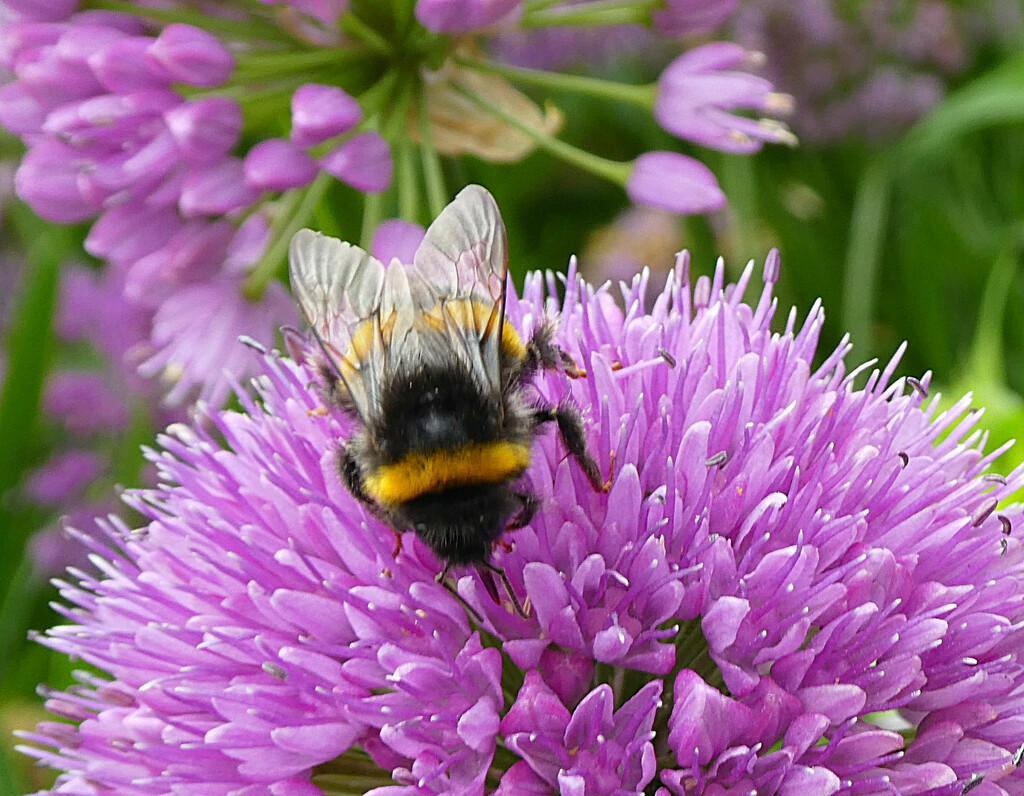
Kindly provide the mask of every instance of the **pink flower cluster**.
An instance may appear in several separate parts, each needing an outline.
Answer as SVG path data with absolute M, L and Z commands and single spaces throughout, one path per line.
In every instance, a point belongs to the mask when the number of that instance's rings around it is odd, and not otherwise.
M 458 591 L 477 617 L 434 580 L 441 565 L 411 531 L 395 556 L 393 534 L 345 490 L 337 471 L 337 443 L 351 431 L 351 419 L 321 404 L 312 368 L 271 353 L 264 358 L 258 400 L 241 395 L 242 411 L 215 411 L 198 427 L 173 426 L 153 455 L 162 486 L 128 496 L 147 521 L 138 531 L 112 520 L 97 572 L 78 572 L 62 585 L 69 625 L 52 629 L 43 642 L 100 669 L 65 693 L 47 692 L 49 709 L 64 720 L 41 723 L 25 750 L 62 772 L 54 792 L 78 796 L 179 794 L 422 796 L 426 794 L 736 796 L 744 794 L 878 796 L 1024 793 L 1019 747 L 1024 739 L 1024 586 L 1021 506 L 998 504 L 1024 484 L 1021 469 L 1006 478 L 984 472 L 999 451 L 983 455 L 966 398 L 942 413 L 925 397 L 928 379 L 891 381 L 898 357 L 880 371 L 846 370 L 846 343 L 813 365 L 823 315 L 816 305 L 801 324 L 794 313 L 773 333 L 778 257 L 771 254 L 761 295 L 744 303 L 754 264 L 727 286 L 723 267 L 689 285 L 685 254 L 661 295 L 648 302 L 643 275 L 624 291 L 626 309 L 570 272 L 563 294 L 554 274 L 529 276 L 522 298 L 509 297 L 508 320 L 523 331 L 559 312 L 558 342 L 588 371 L 582 380 L 544 373 L 534 385 L 545 401 L 571 396 L 585 414 L 589 447 L 611 480 L 608 493 L 596 492 L 554 435 L 538 439 L 526 478 L 542 505 L 530 525 L 509 534 L 494 555 L 530 616 L 495 603 L 472 568 L 459 572 Z

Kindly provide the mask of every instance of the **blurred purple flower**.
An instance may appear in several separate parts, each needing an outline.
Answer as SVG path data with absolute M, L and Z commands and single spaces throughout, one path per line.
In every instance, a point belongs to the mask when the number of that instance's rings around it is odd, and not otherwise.
M 63 269 L 55 327 L 59 339 L 75 355 L 76 365 L 67 368 L 62 361 L 49 375 L 42 406 L 48 434 L 54 438 L 50 458 L 29 474 L 21 489 L 22 496 L 46 509 L 52 519 L 29 540 L 28 549 L 36 578 L 50 578 L 70 565 L 84 562 L 88 549 L 81 541 L 63 530 L 65 520 L 83 528 L 94 527 L 96 517 L 104 516 L 117 506 L 111 495 L 115 478 L 123 478 L 141 468 L 141 454 L 134 443 L 125 448 L 125 440 L 133 431 L 139 433 L 147 419 L 154 429 L 178 418 L 174 412 L 153 408 L 158 402 L 144 379 L 135 372 L 138 341 L 148 336 L 149 313 L 125 300 L 123 283 L 111 269 L 100 272 L 81 266 L 70 266 Z M 93 369 L 85 369 L 81 361 L 87 360 Z
M 901 132 L 941 100 L 950 81 L 967 67 L 983 48 L 1004 39 L 1007 44 L 1019 49 L 1019 34 L 1024 27 L 1020 3 L 999 1 L 963 4 L 941 0 L 888 0 L 860 5 L 826 0 L 754 0 L 739 5 L 731 23 L 732 36 L 741 46 L 765 54 L 764 72 L 772 83 L 795 98 L 795 113 L 791 121 L 798 135 L 809 141 L 825 143 L 849 137 L 883 141 Z
M 415 7 L 416 18 L 426 29 L 441 33 L 465 33 L 485 29 L 496 23 L 521 5 L 522 0 L 417 0 Z
M 38 503 L 51 506 L 77 500 L 85 488 L 96 479 L 103 470 L 104 464 L 98 454 L 90 450 L 70 450 L 57 455 L 44 466 L 35 471 L 25 485 L 25 493 L 33 500 Z
M 315 84 L 307 84 L 300 87 L 294 92 L 291 102 L 291 128 L 292 141 L 301 146 L 313 146 L 346 132 L 354 127 L 362 119 L 362 110 L 357 100 L 339 87 Z
M 259 303 L 250 302 L 243 294 L 239 280 L 228 274 L 178 290 L 166 300 L 154 314 L 150 344 L 154 351 L 140 363 L 139 372 L 148 376 L 162 375 L 171 384 L 167 399 L 172 404 L 181 403 L 192 393 L 198 393 L 213 405 L 219 405 L 227 398 L 232 375 L 245 372 L 250 355 L 238 339 L 245 335 L 267 346 L 273 345 L 277 328 L 292 320 L 294 313 L 291 297 L 285 287 L 276 282 L 267 286 L 267 292 Z
M 54 792 L 260 794 L 551 794 L 958 794 L 982 777 L 980 792 L 1018 794 L 1024 785 L 1014 754 L 1024 738 L 1024 543 L 1010 530 L 1024 523 L 1021 507 L 997 505 L 1024 484 L 1024 469 L 1005 477 L 983 474 L 1000 451 L 983 455 L 968 397 L 941 413 L 923 398 L 927 383 L 891 382 L 898 357 L 859 388 L 844 362 L 848 344 L 823 357 L 815 351 L 823 317 L 817 304 L 800 326 L 791 312 L 781 332 L 771 332 L 779 259 L 773 252 L 765 266 L 765 287 L 755 302 L 743 303 L 753 266 L 727 287 L 722 266 L 690 287 L 686 255 L 647 313 L 644 276 L 625 289 L 625 310 L 570 272 L 561 307 L 555 275 L 530 275 L 522 299 L 508 299 L 509 322 L 526 331 L 560 308 L 558 342 L 588 371 L 582 380 L 545 372 L 535 386 L 546 401 L 571 396 L 584 412 L 589 446 L 612 481 L 609 493 L 596 493 L 554 434 L 538 439 L 526 479 L 542 501 L 536 517 L 494 552 L 521 601 L 533 607 L 526 620 L 491 599 L 474 569 L 460 573 L 458 592 L 482 617 L 479 624 L 434 578 L 441 565 L 411 532 L 395 558 L 393 534 L 347 493 L 337 473 L 337 447 L 352 421 L 319 401 L 314 369 L 274 354 L 264 357 L 256 399 L 240 392 L 241 411 L 213 411 L 195 428 L 173 425 L 152 454 L 161 486 L 126 497 L 149 522 L 135 533 L 116 519 L 105 523 L 109 547 L 94 542 L 101 571 L 61 583 L 69 625 L 52 629 L 43 642 L 99 668 L 66 693 L 47 692 L 50 711 L 67 720 L 40 723 L 24 750 L 62 772 Z
M 56 373 L 49 381 L 44 399 L 44 410 L 51 416 L 60 419 L 63 426 L 74 434 L 84 436 L 99 432 L 113 432 L 124 430 L 129 421 L 126 397 L 109 378 L 97 371 L 75 370 L 64 370 Z
M 397 258 L 400 262 L 408 264 L 412 263 L 416 251 L 422 241 L 426 230 L 420 225 L 399 219 L 391 219 L 381 223 L 377 228 L 374 234 L 371 250 L 372 255 L 384 263 L 390 263 L 393 258 Z
M 654 112 L 660 125 L 678 137 L 727 152 L 744 154 L 758 151 L 764 142 L 796 144 L 795 136 L 773 119 L 751 119 L 731 113 L 737 109 L 758 111 L 775 115 L 788 114 L 792 109 L 792 99 L 773 91 L 770 81 L 734 69 L 749 60 L 750 54 L 738 45 L 721 42 L 697 47 L 675 59 L 664 71 L 658 81 L 658 92 Z
M 676 159 L 656 187 L 644 182 L 644 171 L 555 140 L 564 117 L 548 99 L 542 104 L 513 85 L 531 80 L 501 63 L 501 42 L 529 30 L 562 42 L 567 34 L 629 52 L 644 49 L 658 66 L 680 50 L 658 31 L 707 32 L 733 10 L 728 0 L 688 0 L 656 8 L 646 0 L 618 4 L 618 11 L 594 2 L 525 4 L 519 0 L 418 0 L 407 8 L 326 0 L 199 5 L 170 0 L 126 6 L 124 12 L 88 8 L 70 0 L 53 3 L 0 0 L 0 122 L 27 147 L 14 180 L 18 193 L 38 214 L 55 223 L 91 223 L 85 249 L 114 271 L 130 304 L 159 319 L 132 346 L 148 352 L 145 372 L 155 375 L 158 362 L 168 391 L 176 400 L 224 398 L 253 365 L 239 351 L 227 357 L 226 336 L 213 334 L 223 366 L 216 367 L 180 313 L 210 284 L 204 304 L 226 302 L 228 284 L 240 290 L 227 328 L 269 341 L 266 330 L 283 315 L 270 283 L 283 284 L 285 237 L 320 212 L 353 213 L 353 208 L 336 206 L 339 197 L 351 202 L 352 191 L 335 192 L 332 177 L 365 194 L 392 191 L 392 147 L 400 146 L 406 157 L 399 194 L 409 199 L 414 182 L 429 186 L 430 209 L 436 213 L 447 191 L 439 157 L 471 155 L 500 163 L 516 162 L 539 146 L 620 186 L 641 202 L 660 191 L 654 205 L 691 214 L 719 206 L 725 199 L 711 172 Z M 771 113 L 773 92 L 765 81 L 735 71 L 733 62 L 707 67 L 701 55 L 722 44 L 696 48 L 666 72 L 656 112 L 664 127 L 692 140 L 732 151 L 751 151 L 763 141 L 785 141 L 787 133 L 779 123 L 742 118 L 735 111 Z M 614 85 L 601 96 L 632 97 L 651 118 L 654 87 Z M 586 94 L 602 81 L 557 74 L 566 90 Z M 360 198 L 367 238 L 378 218 L 377 198 Z M 401 203 L 410 224 L 427 220 L 415 201 Z M 250 222 L 267 230 L 256 247 L 251 242 Z M 239 248 L 247 252 L 246 260 L 225 265 Z M 259 328 L 241 329 L 243 317 Z M 424 89 L 411 91 L 410 76 Z
M 248 185 L 257 190 L 282 191 L 307 185 L 314 180 L 319 170 L 315 161 L 299 145 L 284 139 L 267 139 L 251 149 L 245 159 L 244 166 L 245 180 Z
M 321 159 L 321 167 L 330 174 L 364 192 L 379 192 L 385 190 L 391 181 L 392 167 L 388 144 L 377 132 L 369 131 L 357 135 L 335 148 Z
M 665 35 L 678 37 L 711 31 L 717 28 L 732 14 L 736 7 L 738 0 L 664 0 L 663 7 L 654 12 L 653 19 L 656 28 Z
M 702 213 L 723 208 L 726 203 L 726 197 L 719 187 L 716 178 L 709 168 L 696 159 L 675 152 L 648 152 L 637 158 L 626 185 L 627 193 L 633 201 L 651 207 L 664 209 L 674 213 L 685 214 Z

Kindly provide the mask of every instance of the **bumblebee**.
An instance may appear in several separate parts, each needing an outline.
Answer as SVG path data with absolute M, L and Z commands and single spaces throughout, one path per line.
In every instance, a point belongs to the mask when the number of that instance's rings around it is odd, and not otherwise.
M 539 505 L 537 497 L 517 481 L 530 463 L 532 442 L 545 426 L 554 422 L 567 448 L 597 490 L 605 489 L 597 464 L 587 451 L 582 417 L 569 400 L 553 406 L 530 401 L 528 386 L 539 370 L 562 367 L 577 376 L 573 360 L 552 342 L 554 324 L 545 321 L 526 341 L 505 317 L 508 278 L 506 231 L 494 198 L 482 187 L 473 185 L 463 189 L 428 229 L 410 267 L 394 259 L 388 267 L 358 247 L 307 229 L 295 234 L 289 255 L 291 288 L 324 357 L 318 361 L 324 398 L 347 413 L 358 426 L 341 447 L 339 475 L 352 495 L 397 532 L 413 530 L 445 565 L 437 579 L 466 605 L 445 579 L 450 567 L 472 565 L 497 572 L 519 612 L 523 612 L 502 570 L 490 562 L 491 551 L 504 532 L 528 525 Z M 492 582 L 482 578 L 493 599 L 498 599 Z

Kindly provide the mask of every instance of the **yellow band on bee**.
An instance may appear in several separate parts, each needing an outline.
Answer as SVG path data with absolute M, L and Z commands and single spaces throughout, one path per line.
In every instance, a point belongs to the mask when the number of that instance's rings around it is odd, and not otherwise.
M 365 487 L 368 493 L 382 505 L 396 505 L 404 503 L 431 492 L 439 492 L 450 488 L 479 484 L 492 484 L 511 480 L 523 472 L 529 463 L 530 449 L 525 445 L 503 441 L 469 445 L 454 449 L 411 453 L 398 462 L 380 467 L 366 478 Z

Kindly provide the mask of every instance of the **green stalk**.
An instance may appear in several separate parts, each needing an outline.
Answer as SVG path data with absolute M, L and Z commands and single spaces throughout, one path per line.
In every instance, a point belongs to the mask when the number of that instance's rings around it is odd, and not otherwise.
M 653 83 L 641 86 L 620 83 L 603 79 L 517 67 L 492 62 L 488 62 L 458 55 L 454 60 L 460 65 L 475 70 L 499 75 L 515 82 L 552 90 L 635 104 L 653 111 L 657 92 L 657 85 Z
M 559 4 L 565 2 L 565 0 L 527 0 L 523 4 L 524 13 L 529 14 L 544 10 L 548 8 Z
M 392 69 L 385 72 L 377 82 L 363 92 L 358 98 L 367 120 L 371 120 L 383 112 L 388 101 L 393 95 L 399 75 L 397 70 Z
M 397 175 L 399 216 L 405 220 L 418 223 L 420 208 L 419 193 L 415 162 L 414 145 L 408 136 L 402 136 L 397 143 Z
M 360 237 L 361 247 L 366 251 L 370 251 L 372 247 L 373 234 L 383 217 L 384 193 L 365 193 L 364 207 Z
M 0 388 L 0 498 L 18 481 L 26 464 L 24 457 L 35 443 L 37 417 L 53 342 L 52 319 L 56 308 L 60 270 L 65 259 L 73 257 L 80 245 L 71 230 L 42 221 L 23 204 L 13 202 L 7 210 L 7 217 L 15 231 L 27 261 L 26 278 L 16 313 L 4 341 L 7 358 L 6 376 Z M 7 551 L 0 561 L 14 561 L 22 540 L 9 533 L 0 533 L 0 551 Z
M 524 29 L 565 26 L 579 26 L 588 27 L 633 24 L 646 25 L 650 23 L 651 12 L 660 5 L 661 0 L 603 0 L 582 5 L 555 9 L 547 9 L 536 11 L 529 9 L 520 18 L 519 27 Z
M 441 213 L 447 203 L 447 194 L 442 167 L 438 151 L 434 145 L 431 125 L 425 102 L 425 93 L 420 91 L 420 100 L 417 106 L 417 117 L 421 138 L 420 152 L 426 187 L 428 202 L 431 216 L 435 218 Z
M 353 13 L 345 13 L 340 20 L 340 28 L 355 39 L 362 42 L 383 55 L 390 55 L 393 49 L 391 44 L 378 32 Z
M 288 34 L 286 30 L 261 19 L 253 18 L 243 21 L 219 17 L 188 9 L 175 9 L 155 8 L 124 0 L 87 0 L 81 4 L 84 9 L 109 10 L 141 17 L 165 24 L 181 23 L 192 25 L 219 36 L 223 35 L 231 39 L 268 40 L 293 44 L 299 41 Z
M 401 72 L 395 91 L 393 104 L 386 111 L 384 135 L 396 152 L 395 182 L 397 187 L 400 217 L 410 221 L 417 221 L 419 205 L 418 191 L 414 166 L 412 146 L 407 130 L 409 113 L 416 90 L 416 76 Z
M 322 170 L 308 187 L 295 192 L 281 217 L 289 219 L 276 233 L 268 250 L 249 276 L 242 288 L 244 294 L 250 301 L 257 301 L 261 299 L 269 282 L 276 277 L 286 259 L 288 248 L 296 232 L 306 224 L 330 183 L 332 176 Z
M 313 50 L 255 51 L 242 52 L 237 55 L 236 66 L 233 77 L 246 72 L 255 73 L 254 77 L 265 79 L 265 75 L 287 74 L 295 71 L 313 69 L 325 66 L 338 66 L 347 65 L 366 59 L 369 53 L 366 49 L 317 49 Z
M 300 74 L 285 78 L 276 79 L 257 88 L 251 83 L 235 83 L 233 80 L 217 88 L 196 90 L 192 87 L 184 86 L 179 87 L 179 91 L 186 100 L 196 101 L 213 97 L 225 97 L 237 99 L 243 106 L 257 104 L 262 101 L 275 100 L 284 93 L 289 99 L 294 89 L 309 79 L 308 74 Z
M 414 14 L 415 0 L 392 0 L 395 17 L 395 26 L 398 33 L 402 38 L 407 36 L 414 21 Z
M 479 107 L 500 119 L 532 140 L 540 147 L 576 166 L 588 172 L 624 187 L 633 169 L 633 163 L 614 161 L 589 153 L 524 123 L 519 119 L 483 97 L 457 84 L 454 89 Z

